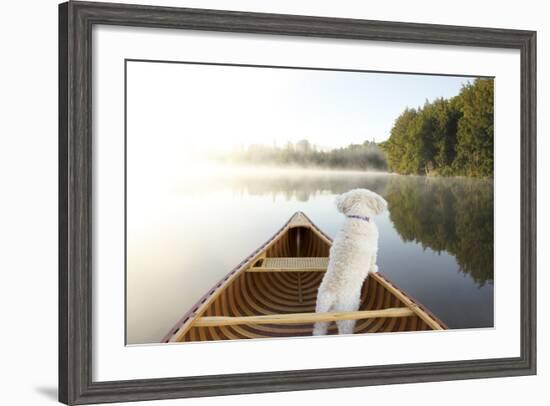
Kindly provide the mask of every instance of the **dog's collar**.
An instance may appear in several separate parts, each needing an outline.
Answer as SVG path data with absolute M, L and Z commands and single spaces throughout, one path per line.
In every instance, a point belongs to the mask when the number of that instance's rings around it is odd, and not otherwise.
M 351 218 L 358 219 L 368 222 L 370 221 L 369 217 L 356 215 L 348 215 L 345 217 Z

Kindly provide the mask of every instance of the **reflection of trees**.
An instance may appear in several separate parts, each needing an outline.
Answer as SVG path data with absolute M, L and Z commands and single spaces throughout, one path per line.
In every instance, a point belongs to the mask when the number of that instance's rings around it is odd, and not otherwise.
M 493 281 L 493 184 L 491 180 L 483 181 L 468 179 L 442 179 L 409 177 L 405 179 L 394 178 L 389 182 L 385 197 L 389 203 L 390 217 L 396 229 L 405 241 L 416 241 L 426 248 L 430 248 L 438 252 L 445 250 L 455 257 L 462 271 L 469 274 L 480 286 Z
M 313 196 L 323 193 L 336 194 L 343 193 L 351 189 L 363 187 L 382 193 L 389 176 L 366 176 L 362 175 L 354 176 L 334 176 L 328 175 L 276 177 L 272 178 L 267 182 L 263 179 L 258 179 L 250 178 L 242 183 L 239 179 L 232 185 L 233 189 L 240 188 L 247 191 L 251 195 L 256 195 L 260 196 L 272 194 L 283 194 L 288 200 L 294 198 L 299 201 L 306 202 Z
M 296 200 L 302 202 L 306 202 L 311 198 L 320 194 L 339 194 L 355 188 L 367 188 L 382 194 L 389 179 L 396 175 L 380 174 L 369 174 L 354 172 L 320 171 L 295 171 L 269 172 L 265 174 L 258 174 L 251 171 L 247 174 L 243 173 L 236 175 L 210 177 L 203 182 L 189 183 L 184 186 L 184 192 L 201 194 L 215 192 L 221 190 L 228 190 L 241 194 L 247 194 L 253 196 L 284 196 L 286 200 Z
M 367 188 L 380 194 L 386 198 L 389 205 L 390 217 L 397 231 L 405 241 L 414 241 L 437 252 L 445 251 L 455 257 L 462 271 L 470 275 L 480 286 L 493 281 L 493 181 L 467 178 L 440 178 L 393 175 L 372 173 L 325 171 L 285 171 L 259 172 L 252 170 L 234 174 L 212 176 L 193 183 L 187 183 L 183 191 L 189 194 L 205 194 L 226 191 L 240 195 L 259 196 L 306 202 L 317 196 L 339 194 L 355 188 Z

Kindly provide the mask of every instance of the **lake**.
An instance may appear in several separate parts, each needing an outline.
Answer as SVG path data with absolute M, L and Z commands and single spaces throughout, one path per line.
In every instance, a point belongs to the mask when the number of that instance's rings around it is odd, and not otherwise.
M 354 188 L 368 188 L 382 195 L 388 202 L 388 211 L 374 219 L 379 228 L 378 270 L 427 307 L 451 328 L 480 328 L 493 326 L 493 181 L 464 178 L 434 178 L 376 173 L 304 170 L 226 169 L 211 172 L 191 171 L 168 186 L 129 178 L 127 214 L 127 344 L 157 343 L 189 308 L 222 277 L 271 236 L 297 211 L 303 211 L 324 231 L 333 238 L 345 218 L 335 210 L 334 196 Z

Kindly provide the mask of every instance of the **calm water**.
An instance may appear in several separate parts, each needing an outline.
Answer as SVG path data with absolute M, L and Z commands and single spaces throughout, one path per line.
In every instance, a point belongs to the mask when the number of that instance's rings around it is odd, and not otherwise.
M 380 231 L 378 264 L 380 271 L 429 308 L 451 328 L 493 327 L 493 181 L 414 177 L 394 175 L 345 172 L 289 171 L 270 172 L 259 170 L 220 174 L 190 176 L 178 182 L 178 187 L 153 190 L 128 184 L 127 331 L 129 344 L 158 342 L 173 325 L 211 286 L 274 233 L 295 211 L 302 210 L 330 236 L 334 236 L 345 218 L 335 210 L 334 199 L 336 195 L 354 188 L 363 187 L 373 190 L 385 197 L 389 205 L 389 211 L 375 219 Z

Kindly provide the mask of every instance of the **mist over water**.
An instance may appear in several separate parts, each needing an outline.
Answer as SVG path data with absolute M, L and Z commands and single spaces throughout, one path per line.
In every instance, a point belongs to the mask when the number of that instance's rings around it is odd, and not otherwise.
M 380 230 L 378 265 L 381 272 L 430 309 L 451 328 L 493 327 L 493 181 L 461 178 L 430 178 L 379 173 L 309 170 L 270 170 L 255 168 L 225 169 L 210 171 L 190 170 L 175 182 L 167 182 L 175 187 L 161 187 L 158 182 L 135 181 L 129 176 L 127 215 L 127 320 L 128 344 L 156 343 L 192 305 L 221 278 L 278 230 L 295 211 L 303 211 L 324 231 L 333 238 L 345 218 L 335 210 L 334 196 L 354 188 L 364 187 L 381 194 L 388 202 L 388 212 L 374 219 Z

